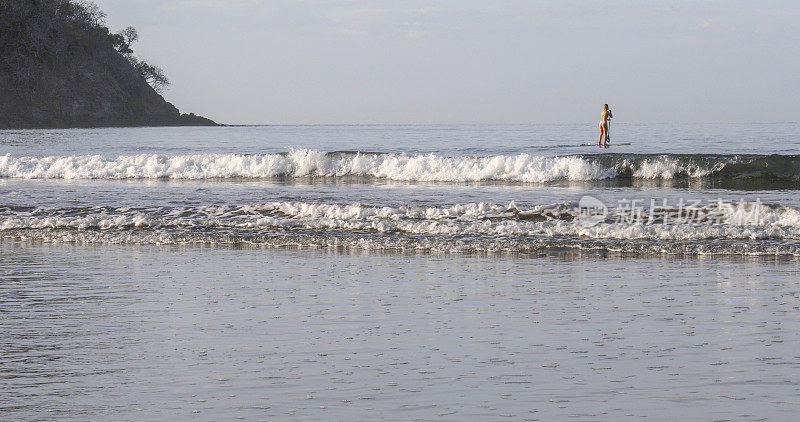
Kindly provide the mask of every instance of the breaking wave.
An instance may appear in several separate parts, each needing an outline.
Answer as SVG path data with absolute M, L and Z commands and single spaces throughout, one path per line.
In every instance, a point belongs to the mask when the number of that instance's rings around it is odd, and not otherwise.
M 139 208 L 101 207 L 50 209 L 45 208 L 0 206 L 0 239 L 35 239 L 47 241 L 116 244 L 204 244 L 267 247 L 333 247 L 370 250 L 453 252 L 499 251 L 517 253 L 541 253 L 556 250 L 587 250 L 634 253 L 762 255 L 800 256 L 800 207 L 761 205 L 756 219 L 744 221 L 733 218 L 745 212 L 753 216 L 752 208 L 745 210 L 746 204 L 740 204 L 721 211 L 710 206 L 703 208 L 690 219 L 681 219 L 678 210 L 666 210 L 670 218 L 626 221 L 613 211 L 598 222 L 587 224 L 575 204 L 564 203 L 524 207 L 513 204 L 470 203 L 446 207 L 416 206 L 385 207 L 360 204 L 334 204 L 307 202 L 271 202 L 260 204 L 174 208 L 166 207 Z
M 593 154 L 558 156 L 541 156 L 525 154 L 481 157 L 475 156 L 452 157 L 430 154 L 426 155 L 386 153 L 330 152 L 293 148 L 288 153 L 251 155 L 224 154 L 169 155 L 149 154 L 120 156 L 113 158 L 94 155 L 35 157 L 0 155 L 0 177 L 35 179 L 181 179 L 196 180 L 219 179 L 336 178 L 352 176 L 401 181 L 436 182 L 480 182 L 543 183 L 555 181 L 584 181 L 618 179 L 638 179 L 665 180 L 685 178 L 754 182 L 766 181 L 800 182 L 800 155 L 703 155 L 681 154 Z

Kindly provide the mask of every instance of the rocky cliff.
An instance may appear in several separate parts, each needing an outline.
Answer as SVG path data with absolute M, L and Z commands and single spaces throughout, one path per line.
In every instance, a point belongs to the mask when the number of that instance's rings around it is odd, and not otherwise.
M 150 86 L 132 56 L 120 50 L 120 36 L 112 33 L 103 25 L 103 13 L 90 2 L 75 0 L 0 0 L 0 128 L 38 128 L 135 126 L 216 125 L 213 121 L 193 114 L 182 114 Z

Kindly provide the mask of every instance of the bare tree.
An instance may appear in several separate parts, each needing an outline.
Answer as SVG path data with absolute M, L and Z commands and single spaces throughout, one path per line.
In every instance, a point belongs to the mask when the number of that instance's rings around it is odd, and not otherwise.
M 112 43 L 116 50 L 121 53 L 155 91 L 161 94 L 166 87 L 170 85 L 170 82 L 161 68 L 138 58 L 133 53 L 131 46 L 134 42 L 138 40 L 138 32 L 133 26 L 129 26 L 117 33 L 108 35 Z
M 150 64 L 145 61 L 138 61 L 135 66 L 147 83 L 151 85 L 156 92 L 162 93 L 165 88 L 170 85 L 170 81 L 166 76 L 161 68 Z
M 138 39 L 138 32 L 134 27 L 130 26 L 116 33 L 108 35 L 114 48 L 130 60 L 128 56 L 132 55 L 133 51 L 131 47 L 132 43 Z
M 127 44 L 131 45 L 138 40 L 139 37 L 138 32 L 133 26 L 129 26 L 124 29 L 117 34 L 122 36 Z

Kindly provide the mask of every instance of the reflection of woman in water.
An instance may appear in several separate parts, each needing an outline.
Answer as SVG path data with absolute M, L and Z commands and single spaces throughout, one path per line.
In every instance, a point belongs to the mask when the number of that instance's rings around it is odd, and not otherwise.
M 613 116 L 609 108 L 608 104 L 604 104 L 601 114 L 601 119 L 599 125 L 600 130 L 600 134 L 598 144 L 599 145 L 607 146 L 609 139 L 608 130 L 608 126 L 609 121 Z M 605 139 L 605 143 L 603 142 Z

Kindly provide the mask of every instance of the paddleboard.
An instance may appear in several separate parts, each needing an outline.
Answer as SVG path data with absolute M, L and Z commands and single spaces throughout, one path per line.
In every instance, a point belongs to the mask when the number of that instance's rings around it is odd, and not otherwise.
M 608 147 L 613 146 L 623 146 L 630 145 L 632 144 L 628 142 L 624 143 L 620 143 L 614 142 L 615 143 L 610 143 L 607 145 Z M 601 146 L 596 143 L 590 143 L 586 144 L 577 145 L 582 147 L 585 146 Z

